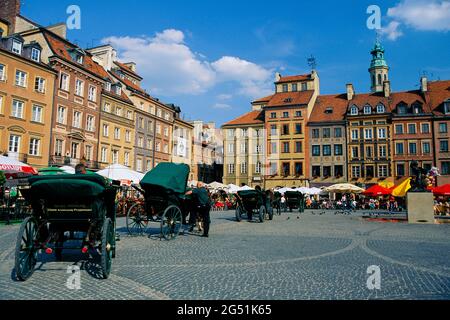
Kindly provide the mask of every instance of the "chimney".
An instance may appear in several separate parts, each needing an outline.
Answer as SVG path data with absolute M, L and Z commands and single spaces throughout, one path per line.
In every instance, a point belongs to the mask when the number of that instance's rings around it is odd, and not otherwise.
M 277 72 L 275 75 L 275 82 L 279 82 L 280 81 L 282 76 L 281 75 L 281 74 Z
M 136 72 L 136 63 L 132 62 L 129 62 L 124 64 L 126 66 L 134 72 Z
M 50 31 L 67 40 L 67 27 L 66 23 L 58 23 L 60 24 L 53 25 L 46 28 L 47 29 Z
M 355 94 L 355 93 L 354 89 L 353 84 L 348 84 L 346 85 L 347 91 L 347 99 L 348 101 L 352 100 Z
M 20 0 L 2 0 L 1 3 L 2 8 L 0 11 L 0 18 L 7 21 L 9 23 L 8 34 L 9 35 L 15 33 L 15 28 L 16 18 L 20 13 L 20 9 L 21 5 Z
M 421 83 L 421 89 L 422 93 L 424 93 L 428 91 L 428 82 L 427 77 L 421 77 L 420 81 Z
M 384 81 L 383 84 L 383 89 L 384 95 L 385 97 L 389 97 L 391 93 L 391 90 L 390 81 Z

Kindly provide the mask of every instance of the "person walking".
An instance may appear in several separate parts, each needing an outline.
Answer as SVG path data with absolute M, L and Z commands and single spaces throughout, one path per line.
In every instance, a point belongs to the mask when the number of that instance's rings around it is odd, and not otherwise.
M 210 219 L 211 202 L 209 196 L 208 190 L 204 186 L 203 182 L 198 182 L 197 188 L 187 192 L 186 195 L 193 195 L 193 201 L 195 202 L 198 213 L 203 220 L 204 228 L 202 237 L 209 237 L 209 232 L 211 220 Z

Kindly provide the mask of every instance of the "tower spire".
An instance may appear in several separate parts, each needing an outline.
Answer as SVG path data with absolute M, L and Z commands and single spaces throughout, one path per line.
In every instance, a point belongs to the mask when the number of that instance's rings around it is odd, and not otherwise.
M 385 81 L 389 81 L 389 67 L 385 59 L 385 50 L 380 41 L 378 32 L 376 40 L 374 47 L 371 52 L 372 58 L 371 64 L 369 70 L 371 78 L 371 92 L 383 92 L 383 86 Z

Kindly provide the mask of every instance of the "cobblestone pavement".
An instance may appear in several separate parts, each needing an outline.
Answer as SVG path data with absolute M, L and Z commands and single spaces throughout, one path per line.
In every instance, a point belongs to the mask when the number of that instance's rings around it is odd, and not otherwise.
M 212 212 L 213 221 L 210 239 L 201 238 L 196 233 L 183 235 L 173 241 L 159 241 L 156 226 L 151 237 L 129 237 L 126 233 L 123 219 L 119 219 L 119 232 L 122 236 L 109 280 L 99 280 L 95 277 L 96 259 L 79 260 L 83 257 L 77 252 L 65 253 L 63 262 L 57 262 L 51 257 L 43 256 L 33 276 L 26 283 L 13 280 L 14 246 L 19 226 L 0 226 L 0 299 L 201 299 L 245 300 L 288 299 L 450 299 L 450 225 L 411 225 L 404 223 L 391 223 L 369 222 L 358 216 L 346 216 L 329 213 L 324 215 L 312 214 L 311 210 L 303 214 L 284 214 L 264 223 L 234 222 L 234 212 Z M 67 269 L 71 265 L 81 266 L 81 290 L 71 290 L 66 287 Z M 367 289 L 367 268 L 373 265 L 379 266 L 381 271 L 381 290 L 371 290 Z

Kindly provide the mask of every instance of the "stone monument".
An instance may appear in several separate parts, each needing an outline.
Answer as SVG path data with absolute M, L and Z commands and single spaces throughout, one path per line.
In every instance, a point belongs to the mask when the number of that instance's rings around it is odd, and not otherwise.
M 407 195 L 408 223 L 425 224 L 434 224 L 435 221 L 434 216 L 434 202 L 433 193 L 427 189 L 427 171 L 419 166 L 417 161 L 411 161 L 411 174 L 413 177 L 411 181 L 411 188 Z

